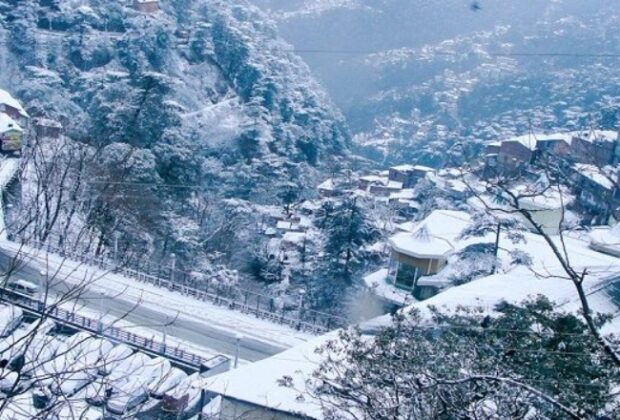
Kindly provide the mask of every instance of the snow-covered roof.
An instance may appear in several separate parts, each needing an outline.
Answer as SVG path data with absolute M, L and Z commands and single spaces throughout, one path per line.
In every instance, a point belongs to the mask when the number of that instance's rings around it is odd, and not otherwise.
M 536 149 L 537 142 L 552 141 L 563 141 L 570 145 L 575 137 L 589 142 L 598 141 L 605 141 L 612 142 L 618 140 L 618 132 L 609 130 L 586 130 L 582 131 L 562 132 L 545 134 L 543 133 L 531 133 L 507 139 L 503 141 L 509 141 L 518 142 L 531 150 Z M 498 143 L 489 143 L 489 145 L 495 145 Z
M 360 177 L 360 180 L 371 183 L 380 183 L 384 185 L 388 182 L 388 178 L 384 176 L 372 175 L 368 175 Z
M 22 128 L 10 117 L 4 113 L 0 113 L 0 133 L 4 133 L 9 131 L 13 131 L 23 132 Z
M 59 122 L 55 120 L 44 118 L 36 118 L 34 121 L 35 124 L 40 126 L 47 127 L 62 128 L 62 124 Z
M 401 182 L 393 181 L 389 181 L 386 186 L 389 189 L 399 190 L 403 188 L 403 183 Z
M 575 164 L 576 172 L 607 189 L 613 189 L 616 185 L 608 178 L 612 177 L 613 180 L 615 170 L 608 168 L 601 168 L 595 165 L 579 163 Z
M 29 116 L 24 109 L 20 103 L 10 94 L 7 91 L 0 89 L 0 104 L 4 104 L 9 106 L 15 109 L 19 112 L 22 117 L 28 118 Z
M 411 293 L 395 287 L 387 282 L 388 270 L 384 268 L 365 276 L 363 279 L 367 287 L 373 289 L 374 294 L 388 301 L 401 306 L 408 304 L 416 300 Z
M 421 171 L 424 172 L 435 172 L 435 169 L 432 168 L 427 166 L 421 165 L 402 164 L 400 165 L 394 166 L 390 168 L 390 169 L 401 172 Z
M 616 256 L 620 256 L 620 223 L 618 223 L 612 227 L 602 227 L 594 229 L 589 236 L 590 240 L 590 244 L 593 249 L 599 250 Z
M 393 249 L 400 253 L 414 257 L 421 258 L 445 258 L 447 254 L 456 249 L 457 239 L 463 230 L 471 223 L 471 219 L 470 215 L 464 212 L 448 210 L 435 210 L 423 221 L 419 223 L 412 232 L 402 232 L 395 235 L 390 238 L 390 243 Z
M 313 418 L 323 418 L 319 400 L 307 393 L 303 393 L 303 399 L 298 397 L 306 388 L 306 381 L 312 379 L 312 374 L 320 365 L 323 357 L 314 350 L 332 340 L 336 340 L 339 332 L 335 331 L 272 357 L 214 377 L 206 389 L 228 397 L 277 410 L 304 415 Z M 578 311 L 580 306 L 573 285 L 567 280 L 555 277 L 538 277 L 525 267 L 519 267 L 509 272 L 490 276 L 448 289 L 429 299 L 421 302 L 414 301 L 411 305 L 403 309 L 404 314 L 415 308 L 421 309 L 423 314 L 432 306 L 449 311 L 462 307 L 477 307 L 491 313 L 496 305 L 502 301 L 519 303 L 528 298 L 542 295 L 559 304 L 559 309 L 569 311 Z M 604 276 L 597 274 L 587 278 L 584 284 L 589 294 L 589 299 L 595 311 L 609 313 L 618 309 L 606 293 L 606 287 L 613 282 L 614 274 L 620 272 L 620 260 L 607 258 L 607 262 L 616 260 L 616 265 L 610 265 Z M 388 314 L 366 322 L 362 326 L 363 330 L 370 330 L 388 325 L 392 320 Z M 620 329 L 619 321 L 615 320 L 602 331 L 617 333 Z M 278 380 L 286 376 L 293 380 L 293 387 L 279 387 Z M 383 270 L 372 274 L 370 280 L 374 277 L 378 279 L 384 275 Z
M 277 229 L 288 230 L 293 229 L 295 225 L 295 223 L 291 221 L 281 220 L 277 222 Z
M 389 195 L 390 200 L 404 199 L 408 200 L 412 200 L 414 197 L 414 190 L 412 189 L 403 189 L 403 190 L 392 193 Z
M 312 373 L 321 362 L 322 357 L 314 351 L 329 340 L 337 338 L 337 332 L 335 331 L 283 352 L 271 357 L 213 377 L 208 379 L 207 390 L 237 400 L 283 412 L 302 414 L 311 418 L 322 418 L 321 402 L 308 395 L 301 399 L 297 397 L 306 387 L 305 380 L 310 378 Z M 283 387 L 277 382 L 285 376 L 294 376 L 294 387 Z
M 306 234 L 302 232 L 287 232 L 287 233 L 283 235 L 282 240 L 283 242 L 287 242 L 293 244 L 302 244 L 306 237 Z
M 335 190 L 335 184 L 333 180 L 331 178 L 318 185 L 320 186 L 316 187 L 320 190 L 332 191 Z
M 529 149 L 533 151 L 536 147 L 536 136 L 531 134 L 526 134 L 528 135 L 524 135 L 511 138 L 504 141 L 501 143 L 508 142 L 517 142 Z

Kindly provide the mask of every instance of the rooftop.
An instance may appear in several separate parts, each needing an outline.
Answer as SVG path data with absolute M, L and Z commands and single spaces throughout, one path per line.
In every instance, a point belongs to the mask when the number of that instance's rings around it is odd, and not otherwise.
M 471 217 L 466 212 L 447 210 L 434 210 L 426 219 L 415 226 L 411 232 L 404 232 L 398 233 L 390 238 L 390 244 L 394 250 L 403 254 L 419 258 L 444 258 L 449 253 L 455 250 L 458 239 L 461 233 L 471 222 Z
M 0 104 L 5 104 L 13 108 L 17 109 L 21 116 L 28 118 L 28 115 L 20 103 L 10 94 L 7 91 L 0 89 Z
M 0 133 L 4 133 L 11 130 L 15 130 L 21 132 L 23 131 L 21 127 L 10 117 L 4 113 L 0 113 Z

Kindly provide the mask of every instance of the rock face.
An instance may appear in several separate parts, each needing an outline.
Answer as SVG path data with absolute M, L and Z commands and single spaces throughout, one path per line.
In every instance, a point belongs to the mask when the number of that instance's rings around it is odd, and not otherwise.
M 301 60 L 292 53 L 292 48 L 278 37 L 276 30 L 259 10 L 240 1 L 199 0 L 172 0 L 159 2 L 159 9 L 146 13 L 135 8 L 133 1 L 0 0 L 0 85 L 17 94 L 33 117 L 46 116 L 62 123 L 67 138 L 97 151 L 96 164 L 98 180 L 116 177 L 117 188 L 141 185 L 154 190 L 155 200 L 143 201 L 144 191 L 124 190 L 125 202 L 121 207 L 105 196 L 99 196 L 101 206 L 114 213 L 113 220 L 125 220 L 130 237 L 171 251 L 177 241 L 186 241 L 190 229 L 200 244 L 201 221 L 196 221 L 188 203 L 208 196 L 214 207 L 221 198 L 242 198 L 260 202 L 274 202 L 280 188 L 312 186 L 312 180 L 318 177 L 327 163 L 338 161 L 348 147 L 350 136 L 343 118 Z M 108 216 L 94 223 L 100 231 L 110 224 Z M 197 244 L 184 254 L 191 258 Z M 103 241 L 109 246 L 111 235 L 107 233 Z M 171 229 L 169 223 L 180 225 Z

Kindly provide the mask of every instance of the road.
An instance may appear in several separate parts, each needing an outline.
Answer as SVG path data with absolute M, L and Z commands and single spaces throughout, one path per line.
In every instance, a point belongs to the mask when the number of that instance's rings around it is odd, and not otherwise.
M 86 290 L 75 300 L 76 306 L 83 306 L 99 313 L 103 307 L 106 314 L 119 318 L 136 325 L 143 326 L 211 350 L 230 356 L 234 356 L 237 340 L 237 334 L 233 331 L 213 327 L 202 322 L 193 321 L 183 317 L 178 318 L 172 321 L 169 315 L 119 298 L 107 296 L 102 303 L 102 294 Z M 252 362 L 260 360 L 284 351 L 282 347 L 248 337 L 243 337 L 240 342 L 239 355 L 240 359 Z M 41 269 L 34 263 L 21 260 L 17 267 L 12 269 L 12 275 L 29 281 L 36 284 L 40 284 L 41 278 Z M 0 268 L 3 273 L 15 266 L 15 259 L 12 253 L 4 249 L 0 249 Z M 49 294 L 63 295 L 74 286 L 56 278 L 49 288 Z

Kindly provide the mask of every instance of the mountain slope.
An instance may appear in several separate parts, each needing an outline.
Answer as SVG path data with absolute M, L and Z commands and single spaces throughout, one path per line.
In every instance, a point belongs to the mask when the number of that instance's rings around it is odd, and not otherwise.
M 311 188 L 312 184 L 303 180 L 318 178 L 326 164 L 337 161 L 348 146 L 350 135 L 342 117 L 301 60 L 293 54 L 259 10 L 242 2 L 177 0 L 162 2 L 162 10 L 151 15 L 132 10 L 130 2 L 52 0 L 0 1 L 0 52 L 2 67 L 0 84 L 21 98 L 33 117 L 44 115 L 61 121 L 68 138 L 92 150 L 85 177 L 89 183 L 82 196 L 85 222 L 99 232 L 97 252 L 111 246 L 114 230 L 123 233 L 123 246 L 141 253 L 168 253 L 174 250 L 184 261 L 193 261 L 217 246 L 213 233 L 230 214 L 218 200 L 233 197 L 274 204 L 277 192 L 294 184 L 299 189 Z M 198 201 L 208 202 L 210 220 L 196 209 Z M 231 234 L 243 236 L 246 228 L 239 226 Z

